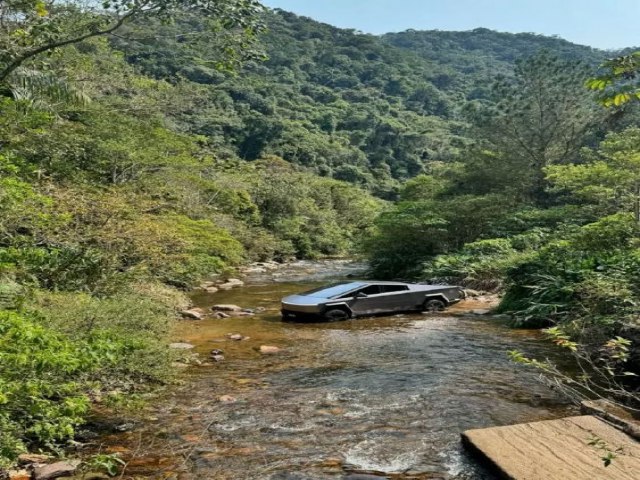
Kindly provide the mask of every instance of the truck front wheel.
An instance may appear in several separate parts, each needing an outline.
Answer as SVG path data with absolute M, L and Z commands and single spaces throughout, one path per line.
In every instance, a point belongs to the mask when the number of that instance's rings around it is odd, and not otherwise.
M 323 313 L 323 317 L 328 321 L 336 321 L 345 320 L 349 318 L 350 316 L 348 312 L 342 309 L 330 309 Z

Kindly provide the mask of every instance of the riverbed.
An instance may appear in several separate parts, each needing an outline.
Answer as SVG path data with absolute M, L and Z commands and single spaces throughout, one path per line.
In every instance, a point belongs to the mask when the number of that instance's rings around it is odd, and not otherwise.
M 123 478 L 230 479 L 306 480 L 311 479 L 490 479 L 494 478 L 461 450 L 460 433 L 467 429 L 557 418 L 574 413 L 574 409 L 539 381 L 536 373 L 510 362 L 506 352 L 515 348 L 537 358 L 552 357 L 556 351 L 536 331 L 510 329 L 502 320 L 488 316 L 464 315 L 465 310 L 478 307 L 468 302 L 442 314 L 406 314 L 329 323 L 284 323 L 279 316 L 279 299 L 284 295 L 309 289 L 340 276 L 353 275 L 357 268 L 344 262 L 333 268 L 328 263 L 319 271 L 310 263 L 288 273 L 255 273 L 245 287 L 209 294 L 200 292 L 193 295 L 194 304 L 203 307 L 224 303 L 261 310 L 251 317 L 181 321 L 174 334 L 177 341 L 192 343 L 204 364 L 183 369 L 183 384 L 170 389 L 143 412 L 143 421 L 129 431 L 104 438 L 106 451 L 121 451 L 130 460 Z M 223 350 L 224 362 L 207 361 L 212 349 Z M 277 346 L 281 351 L 270 356 L 258 352 L 261 345 Z M 232 332 L 249 338 L 239 341 L 227 338 Z

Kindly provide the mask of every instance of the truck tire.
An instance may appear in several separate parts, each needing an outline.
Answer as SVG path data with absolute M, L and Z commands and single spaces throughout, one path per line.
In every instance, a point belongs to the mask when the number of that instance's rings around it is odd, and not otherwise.
M 445 310 L 447 304 L 443 300 L 439 299 L 427 299 L 424 304 L 423 311 L 430 312 L 440 312 Z
M 348 319 L 350 316 L 348 312 L 343 309 L 336 308 L 332 308 L 324 312 L 323 316 L 325 320 L 330 321 L 339 321 Z

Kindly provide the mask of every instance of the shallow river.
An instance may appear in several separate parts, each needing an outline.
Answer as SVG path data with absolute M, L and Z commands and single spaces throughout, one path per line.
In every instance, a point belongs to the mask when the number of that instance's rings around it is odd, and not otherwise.
M 233 303 L 245 307 L 267 309 L 254 317 L 181 322 L 176 338 L 194 344 L 204 360 L 213 348 L 224 350 L 225 361 L 185 370 L 184 385 L 175 388 L 145 413 L 147 420 L 133 430 L 106 438 L 106 444 L 123 446 L 136 455 L 126 469 L 126 476 L 189 479 L 396 479 L 493 479 L 462 451 L 459 434 L 467 429 L 562 417 L 573 411 L 537 380 L 536 374 L 511 363 L 505 352 L 516 348 L 538 357 L 549 357 L 554 349 L 536 332 L 510 329 L 491 317 L 455 316 L 470 305 L 459 305 L 454 311 L 436 315 L 412 314 L 352 320 L 334 323 L 299 324 L 282 322 L 277 313 L 281 296 L 314 287 L 322 280 L 311 273 L 308 265 L 294 275 L 281 275 L 275 280 L 259 275 L 246 287 L 208 295 L 194 295 L 195 304 L 208 307 L 215 303 Z M 277 355 L 262 355 L 257 350 L 260 345 L 276 345 L 282 349 Z M 240 342 L 226 339 L 228 332 L 251 337 Z M 220 402 L 221 395 L 232 395 L 237 402 Z

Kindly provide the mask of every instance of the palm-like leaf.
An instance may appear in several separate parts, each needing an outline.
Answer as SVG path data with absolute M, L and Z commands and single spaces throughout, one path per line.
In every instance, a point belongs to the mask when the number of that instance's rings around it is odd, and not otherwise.
M 63 105 L 83 106 L 89 103 L 90 99 L 83 91 L 76 88 L 64 80 L 50 73 L 26 68 L 19 68 L 14 71 L 9 78 L 8 85 L 14 99 L 23 102 L 32 108 L 53 111 Z

